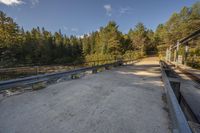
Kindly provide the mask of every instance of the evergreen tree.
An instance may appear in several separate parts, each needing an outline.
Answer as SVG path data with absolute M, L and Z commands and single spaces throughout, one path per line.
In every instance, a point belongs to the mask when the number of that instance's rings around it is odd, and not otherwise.
M 0 12 L 0 55 L 1 61 L 0 59 L 0 64 L 4 65 L 4 63 L 16 62 L 16 60 L 17 52 L 19 51 L 20 39 L 21 39 L 19 35 L 19 29 L 18 25 L 14 22 L 12 18 L 6 16 L 6 14 L 1 11 Z

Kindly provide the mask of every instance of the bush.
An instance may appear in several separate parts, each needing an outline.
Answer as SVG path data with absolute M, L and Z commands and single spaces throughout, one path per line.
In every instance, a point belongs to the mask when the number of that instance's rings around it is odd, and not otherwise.
M 123 55 L 123 59 L 126 60 L 132 60 L 140 58 L 144 56 L 144 52 L 142 55 L 140 51 L 128 51 Z
M 85 57 L 85 61 L 90 63 L 87 63 L 91 66 L 92 65 L 98 64 L 98 65 L 114 62 L 116 59 L 116 57 L 112 55 L 108 54 L 90 54 L 92 55 L 88 55 Z

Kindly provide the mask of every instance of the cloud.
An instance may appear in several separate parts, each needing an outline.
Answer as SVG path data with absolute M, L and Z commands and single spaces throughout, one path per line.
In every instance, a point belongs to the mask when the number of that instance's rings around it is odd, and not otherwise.
M 20 5 L 24 3 L 22 0 L 0 0 L 0 3 L 2 3 L 8 6 L 13 6 Z
M 74 32 L 78 32 L 80 30 L 78 28 L 74 27 L 75 28 L 70 28 L 66 26 L 63 26 L 63 30 L 68 31 Z
M 106 13 L 108 16 L 112 16 L 112 6 L 110 4 L 106 4 L 105 6 L 104 4 L 104 8 L 106 11 Z
M 87 34 L 77 35 L 75 36 L 79 38 L 84 38 L 86 35 L 87 37 L 91 36 L 92 33 L 85 33 Z
M 76 35 L 76 37 L 81 39 L 84 38 L 84 35 Z
M 70 30 L 69 29 L 68 27 L 64 26 L 63 25 L 63 29 L 66 31 Z
M 31 4 L 31 7 L 35 7 L 38 3 L 39 5 L 39 0 L 30 0 Z
M 119 11 L 120 15 L 124 14 L 128 14 L 131 13 L 132 8 L 128 7 L 123 7 L 119 9 Z
M 80 30 L 77 28 L 71 28 L 71 31 L 74 32 L 78 32 Z

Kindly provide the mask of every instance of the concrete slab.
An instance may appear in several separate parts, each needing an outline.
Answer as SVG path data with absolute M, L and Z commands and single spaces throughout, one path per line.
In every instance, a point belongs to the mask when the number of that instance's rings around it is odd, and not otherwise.
M 162 83 L 160 79 L 160 73 L 159 64 L 157 58 L 147 58 L 137 63 L 133 66 L 130 65 L 109 70 L 93 75 L 88 75 L 80 79 L 73 80 L 52 85 L 44 89 L 32 92 L 29 92 L 9 97 L 0 102 L 0 133 L 96 133 L 166 133 L 170 132 L 169 127 L 169 121 L 167 112 L 165 110 L 165 104 L 162 100 L 162 95 L 164 92 Z
M 188 72 L 189 73 L 193 74 L 195 76 L 199 79 L 200 79 L 200 70 L 192 68 L 188 66 L 183 65 L 179 65 L 180 68 Z
M 182 94 L 192 110 L 195 114 L 199 122 L 200 120 L 200 98 L 199 100 L 200 96 L 200 85 L 197 83 L 191 80 L 190 76 L 189 78 L 186 74 L 184 74 L 179 70 L 175 70 L 180 77 L 181 84 L 181 88 L 180 90 Z

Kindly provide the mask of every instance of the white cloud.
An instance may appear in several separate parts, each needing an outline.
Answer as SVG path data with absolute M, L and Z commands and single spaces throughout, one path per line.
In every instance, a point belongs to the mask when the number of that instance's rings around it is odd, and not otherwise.
M 71 31 L 74 32 L 78 32 L 80 30 L 77 28 L 71 28 Z
M 106 11 L 106 13 L 108 16 L 112 16 L 112 6 L 110 4 L 106 4 L 105 6 L 104 4 L 104 8 Z
M 91 36 L 91 33 L 85 33 L 87 34 L 80 35 L 76 35 L 76 37 L 80 38 L 84 38 L 86 36 Z
M 33 7 L 37 5 L 38 3 L 39 5 L 39 0 L 30 0 L 31 4 L 31 7 Z
M 84 38 L 84 35 L 76 35 L 76 37 L 81 39 Z
M 66 31 L 70 30 L 69 29 L 68 27 L 64 26 L 63 25 L 63 29 Z
M 0 0 L 0 3 L 2 3 L 9 6 L 14 6 L 19 5 L 25 3 L 21 0 Z
M 123 7 L 119 9 L 119 13 L 122 15 L 123 14 L 127 14 L 131 13 L 132 8 L 128 7 Z
M 68 31 L 74 32 L 78 32 L 80 30 L 78 28 L 74 27 L 75 28 L 70 28 L 66 26 L 63 26 L 63 30 Z

